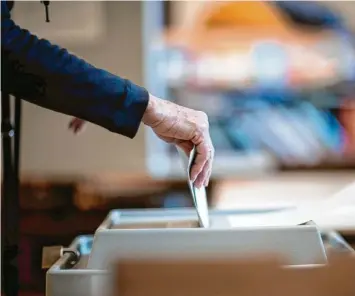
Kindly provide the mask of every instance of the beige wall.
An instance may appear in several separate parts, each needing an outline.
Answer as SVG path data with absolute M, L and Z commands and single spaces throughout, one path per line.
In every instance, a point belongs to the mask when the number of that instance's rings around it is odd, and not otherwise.
M 86 132 L 78 137 L 74 137 L 67 129 L 69 117 L 46 110 L 24 102 L 23 113 L 21 163 L 23 173 L 56 174 L 62 175 L 71 174 L 92 174 L 104 172 L 140 172 L 145 170 L 144 149 L 144 133 L 142 127 L 136 138 L 132 140 L 116 135 L 90 124 L 87 128 Z M 105 17 L 105 37 L 102 44 L 91 42 L 81 45 L 74 42 L 62 42 L 70 44 L 68 49 L 76 53 L 95 65 L 106 69 L 112 72 L 128 78 L 139 84 L 143 82 L 142 71 L 141 3 L 134 1 L 126 2 L 125 1 L 102 3 Z M 66 2 L 52 2 L 50 9 L 52 22 L 48 24 L 44 22 L 44 16 L 43 7 L 38 3 L 16 3 L 15 9 L 17 20 L 21 23 L 21 13 L 27 9 L 25 5 L 30 5 L 41 12 L 34 25 L 41 26 L 38 31 L 43 30 L 42 26 L 54 26 L 56 22 L 60 26 L 57 15 L 60 11 L 59 5 L 66 5 Z M 79 20 L 84 17 L 79 10 L 76 14 Z M 65 15 L 61 16 L 65 21 Z

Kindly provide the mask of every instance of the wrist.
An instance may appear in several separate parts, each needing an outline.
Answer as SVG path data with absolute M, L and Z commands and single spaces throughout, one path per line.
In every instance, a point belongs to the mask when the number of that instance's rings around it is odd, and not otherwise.
M 142 118 L 142 122 L 146 125 L 150 126 L 152 123 L 152 118 L 154 117 L 154 113 L 156 109 L 156 106 L 158 98 L 150 94 L 149 93 L 149 97 L 147 107 L 144 113 Z

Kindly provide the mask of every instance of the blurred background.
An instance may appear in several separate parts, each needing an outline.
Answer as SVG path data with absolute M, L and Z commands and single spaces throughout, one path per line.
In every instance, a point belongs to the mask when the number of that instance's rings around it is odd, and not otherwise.
M 247 209 L 295 206 L 311 201 L 327 199 L 354 181 L 355 175 L 355 57 L 354 23 L 355 2 L 331 1 L 303 2 L 223 1 L 75 1 L 65 2 L 55 1 L 50 4 L 50 23 L 46 23 L 43 6 L 35 1 L 16 1 L 13 16 L 19 25 L 70 50 L 93 64 L 145 86 L 151 93 L 186 106 L 202 110 L 209 115 L 216 156 L 212 178 L 208 191 L 210 207 Z M 46 245 L 70 243 L 78 234 L 91 234 L 112 208 L 184 207 L 193 205 L 175 147 L 164 144 L 143 126 L 134 141 L 115 135 L 90 124 L 84 133 L 77 137 L 68 132 L 68 117 L 24 103 L 21 145 L 21 282 L 23 290 L 44 293 L 44 272 L 40 269 L 42 247 Z M 334 220 L 334 228 L 343 232 L 351 242 L 355 233 L 347 223 L 346 231 Z M 355 216 L 355 209 L 349 216 Z

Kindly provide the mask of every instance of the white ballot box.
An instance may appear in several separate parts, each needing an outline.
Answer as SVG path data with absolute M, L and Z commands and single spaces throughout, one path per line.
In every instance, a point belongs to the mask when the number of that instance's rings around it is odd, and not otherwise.
M 230 217 L 241 214 L 237 211 L 210 210 L 210 228 L 199 228 L 198 219 L 195 209 L 159 209 L 155 210 L 118 210 L 112 211 L 98 228 L 94 235 L 78 237 L 68 248 L 61 249 L 53 247 L 44 251 L 44 265 L 50 265 L 54 258 L 58 259 L 47 271 L 46 296 L 83 296 L 110 295 L 110 282 L 111 278 L 110 265 L 118 260 L 143 259 L 172 259 L 176 260 L 203 259 L 215 258 L 220 260 L 244 258 L 262 255 L 270 255 L 279 257 L 290 267 L 306 268 L 327 264 L 327 257 L 326 250 L 321 234 L 315 225 L 298 225 L 283 227 L 244 227 L 232 228 L 230 224 Z

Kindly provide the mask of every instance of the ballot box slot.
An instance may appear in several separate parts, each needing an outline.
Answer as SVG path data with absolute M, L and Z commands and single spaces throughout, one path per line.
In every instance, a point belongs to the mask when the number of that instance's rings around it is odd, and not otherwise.
M 179 229 L 177 228 L 187 229 L 202 228 L 195 212 L 190 209 L 180 209 L 180 216 L 176 215 L 176 210 L 165 210 L 164 211 L 160 210 L 152 210 L 154 214 L 150 213 L 151 210 L 148 211 L 140 211 L 140 216 L 136 213 L 139 211 L 112 211 L 96 231 L 107 230 L 121 230 L 128 229 L 132 230 L 137 229 Z M 229 215 L 221 215 L 219 212 L 211 211 L 210 220 L 210 228 L 230 228 L 230 224 L 228 219 Z M 171 216 L 170 213 L 174 213 Z
M 145 229 L 174 228 L 200 228 L 199 222 L 197 221 L 149 221 L 145 222 L 133 223 L 134 222 L 129 223 L 125 222 L 111 226 L 111 229 Z
M 131 229 L 149 229 L 182 228 L 200 228 L 197 215 L 189 210 L 182 212 L 186 214 L 178 216 L 176 215 L 170 215 L 170 210 L 168 215 L 161 215 L 161 211 L 152 211 L 155 213 L 154 215 L 150 213 L 151 210 L 147 211 L 147 216 L 142 217 L 142 210 L 141 212 L 140 218 L 135 215 L 135 211 L 128 210 L 127 212 L 119 211 L 111 211 L 108 216 L 98 228 L 97 231 L 104 230 Z
M 179 211 L 173 210 L 169 210 L 168 213 L 160 210 L 151 210 L 143 212 L 139 211 L 140 215 L 141 216 L 137 215 L 137 211 L 112 211 L 100 226 L 98 229 L 98 231 L 106 229 L 106 230 L 129 229 L 149 229 L 184 228 L 201 228 L 197 215 L 190 209 L 183 209 Z M 170 213 L 177 213 L 180 212 L 180 215 L 175 215 Z

